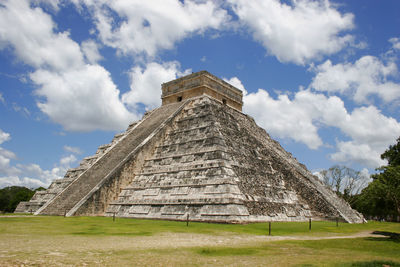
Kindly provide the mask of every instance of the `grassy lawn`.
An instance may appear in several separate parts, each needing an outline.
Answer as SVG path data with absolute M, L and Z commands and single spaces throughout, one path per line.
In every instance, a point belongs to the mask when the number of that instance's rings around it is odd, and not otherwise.
M 100 217 L 60 217 L 44 216 L 0 217 L 0 266 L 21 265 L 51 266 L 64 265 L 114 266 L 119 265 L 144 266 L 276 266 L 385 266 L 400 266 L 400 241 L 377 236 L 362 237 L 366 232 L 379 231 L 400 233 L 400 224 L 372 222 L 364 224 L 350 224 L 340 223 L 338 228 L 334 222 L 312 222 L 312 228 L 310 232 L 308 223 L 276 222 L 272 223 L 272 237 L 268 236 L 268 223 L 237 225 L 198 223 L 190 222 L 189 227 L 183 222 L 143 220 L 116 218 L 114 223 L 112 218 Z M 345 236 L 355 236 L 352 238 L 339 238 Z

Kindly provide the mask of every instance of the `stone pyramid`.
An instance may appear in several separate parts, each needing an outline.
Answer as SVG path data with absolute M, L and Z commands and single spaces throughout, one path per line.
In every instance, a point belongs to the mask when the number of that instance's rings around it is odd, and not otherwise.
M 200 71 L 162 85 L 162 106 L 145 114 L 142 120 L 131 124 L 125 132 L 117 135 L 109 145 L 101 145 L 94 156 L 85 158 L 79 167 L 68 171 L 64 178 L 54 181 L 46 191 L 37 192 L 30 202 L 21 202 L 16 211 L 51 215 L 92 215 L 158 219 L 242 223 L 261 221 L 303 221 L 309 219 L 332 219 L 337 218 L 352 223 L 363 223 L 363 217 L 322 183 L 266 133 L 250 116 L 242 113 L 242 92 L 236 88 L 205 71 Z

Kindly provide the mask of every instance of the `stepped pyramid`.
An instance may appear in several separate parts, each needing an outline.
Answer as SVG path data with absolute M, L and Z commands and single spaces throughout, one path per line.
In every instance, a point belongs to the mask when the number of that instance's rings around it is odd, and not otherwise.
M 21 202 L 16 211 L 50 215 L 92 215 L 158 219 L 241 223 L 263 221 L 303 221 L 309 218 L 320 219 L 338 218 L 351 223 L 363 222 L 363 217 L 322 183 L 266 133 L 250 116 L 242 113 L 242 91 L 205 71 L 200 71 L 162 85 L 162 106 L 145 114 L 142 120 L 131 124 L 124 133 L 116 135 L 111 144 L 100 146 L 95 155 L 84 159 L 79 167 L 68 171 L 63 179 L 55 180 L 46 191 L 37 192 L 29 202 Z

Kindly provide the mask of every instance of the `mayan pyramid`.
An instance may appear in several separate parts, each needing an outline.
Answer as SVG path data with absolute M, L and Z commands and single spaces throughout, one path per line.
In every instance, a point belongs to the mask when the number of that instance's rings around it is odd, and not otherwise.
M 289 153 L 287 152 L 247 115 L 242 113 L 242 91 L 205 71 L 202 71 L 162 84 L 162 106 L 146 113 L 140 121 L 131 124 L 125 132 L 115 136 L 110 144 L 100 146 L 95 155 L 84 159 L 79 167 L 68 171 L 63 179 L 55 180 L 46 191 L 37 192 L 30 201 L 20 203 L 16 212 L 31 212 L 48 215 L 90 215 L 158 219 L 241 223 L 263 221 L 302 221 L 310 219 L 330 219 L 337 218 L 352 223 L 363 222 L 363 217 L 332 191 L 326 187 Z

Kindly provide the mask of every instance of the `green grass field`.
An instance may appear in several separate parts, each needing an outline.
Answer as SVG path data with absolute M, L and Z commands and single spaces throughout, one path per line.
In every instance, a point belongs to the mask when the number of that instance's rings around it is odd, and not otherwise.
M 400 224 L 372 222 L 364 224 L 351 224 L 339 223 L 338 228 L 335 222 L 312 222 L 311 232 L 308 223 L 282 222 L 272 222 L 272 235 L 268 237 L 268 223 L 237 225 L 198 223 L 190 222 L 188 228 L 185 222 L 128 219 L 116 218 L 115 223 L 112 218 L 100 217 L 62 217 L 42 216 L 0 217 L 0 266 L 19 266 L 24 265 L 47 266 L 79 265 L 100 266 L 215 266 L 357 266 L 400 266 L 400 239 L 367 235 L 367 233 L 378 231 L 400 233 Z

